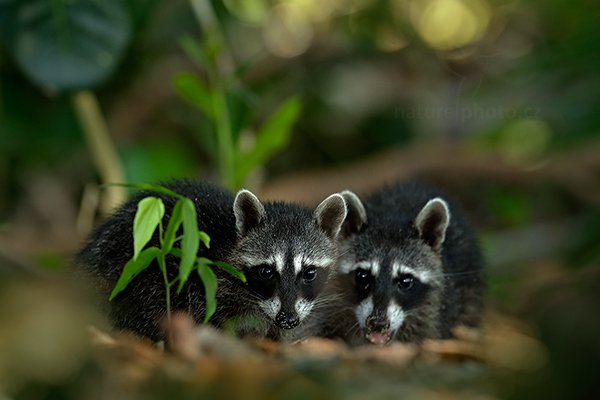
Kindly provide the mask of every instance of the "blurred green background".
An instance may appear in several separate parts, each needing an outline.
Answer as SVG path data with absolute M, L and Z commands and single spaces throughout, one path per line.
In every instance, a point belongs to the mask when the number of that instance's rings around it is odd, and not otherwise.
M 315 203 L 330 192 L 348 188 L 364 194 L 386 182 L 416 177 L 435 182 L 464 203 L 480 233 L 487 260 L 490 307 L 524 320 L 548 350 L 548 361 L 533 374 L 517 378 L 501 398 L 592 398 L 600 393 L 595 374 L 600 353 L 598 306 L 600 275 L 600 7 L 596 2 L 483 0 L 168 0 L 1 0 L 0 9 L 0 273 L 41 268 L 62 271 L 91 228 L 124 194 L 117 190 L 98 190 L 98 184 L 112 181 L 155 182 L 174 177 L 199 177 L 236 189 L 244 185 L 266 198 Z

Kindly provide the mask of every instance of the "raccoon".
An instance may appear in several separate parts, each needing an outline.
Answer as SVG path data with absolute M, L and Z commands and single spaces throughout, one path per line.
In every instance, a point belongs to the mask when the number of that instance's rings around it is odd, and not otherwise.
M 307 334 L 304 328 L 312 325 L 305 323 L 318 300 L 337 257 L 336 239 L 347 213 L 344 198 L 336 193 L 323 200 L 313 211 L 299 205 L 279 202 L 263 203 L 249 190 L 240 190 L 235 197 L 232 193 L 205 183 L 182 180 L 164 184 L 170 189 L 193 200 L 196 205 L 199 229 L 208 233 L 211 238 L 210 249 L 201 249 L 201 255 L 210 259 L 228 262 L 244 272 L 247 279 L 246 284 L 218 269 L 217 307 L 211 323 L 220 328 L 231 326 L 236 333 L 266 336 L 276 340 L 295 339 Z M 132 224 L 139 200 L 149 195 L 160 197 L 165 205 L 165 216 L 169 216 L 176 200 L 171 197 L 144 191 L 125 204 L 93 232 L 88 242 L 75 258 L 75 266 L 92 277 L 94 284 L 100 293 L 114 326 L 118 329 L 128 330 L 156 341 L 164 338 L 161 322 L 166 314 L 164 281 L 157 265 L 152 264 L 132 281 L 127 288 L 108 303 L 107 299 L 125 264 L 133 255 Z M 188 313 L 198 324 L 203 320 L 205 311 L 204 288 L 197 274 L 192 274 L 180 294 L 171 294 L 172 310 Z M 172 280 L 177 274 L 177 259 L 167 258 L 167 270 Z M 158 238 L 155 234 L 149 245 L 158 246 Z
M 341 193 L 347 202 L 348 214 L 340 235 L 340 257 L 335 276 L 328 290 L 337 293 L 337 299 L 327 308 L 324 331 L 327 336 L 341 337 L 352 345 L 371 343 L 385 344 L 393 340 L 418 343 L 427 338 L 440 339 L 452 337 L 452 328 L 458 325 L 475 326 L 479 323 L 484 285 L 480 250 L 472 229 L 458 206 L 444 199 L 437 189 L 414 182 L 387 187 L 367 198 L 364 206 L 354 193 L 347 191 Z

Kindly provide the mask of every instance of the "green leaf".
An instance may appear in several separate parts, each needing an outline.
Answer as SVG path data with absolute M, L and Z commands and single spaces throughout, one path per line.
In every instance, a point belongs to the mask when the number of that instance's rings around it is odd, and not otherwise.
M 205 290 L 205 295 L 206 309 L 204 321 L 205 323 L 208 322 L 216 310 L 216 300 L 217 282 L 217 278 L 214 272 L 210 269 L 209 264 L 205 263 L 199 263 L 197 266 L 197 270 L 200 277 L 203 283 Z
M 211 120 L 213 120 L 215 115 L 210 91 L 206 84 L 195 75 L 187 72 L 183 72 L 176 75 L 174 79 L 174 86 L 177 93 L 186 101 L 199 109 Z
M 287 145 L 291 136 L 292 131 L 292 127 L 300 115 L 301 107 L 301 102 L 298 97 L 293 97 L 288 100 L 266 121 L 257 134 L 256 141 L 253 149 L 248 153 L 239 153 L 236 174 L 236 184 L 241 185 L 249 173 L 257 166 L 264 164 L 273 154 Z
M 8 49 L 28 77 L 37 84 L 47 89 L 56 90 L 89 88 L 98 84 L 107 79 L 115 70 L 131 38 L 131 22 L 124 2 L 120 1 L 88 0 L 68 1 L 29 0 L 15 3 L 17 8 L 9 22 L 10 26 L 5 30 L 10 33 L 6 40 Z
M 253 93 L 248 89 L 242 86 L 230 87 L 226 92 L 226 103 L 229 111 L 229 115 L 231 130 L 231 136 L 234 142 L 238 140 L 241 132 L 249 125 L 256 105 L 259 101 Z
M 182 258 L 182 253 L 181 249 L 177 248 L 171 248 L 169 252 L 169 254 L 179 258 Z
M 179 282 L 178 293 L 181 291 L 191 272 L 195 263 L 199 246 L 198 232 L 196 210 L 194 203 L 189 199 L 185 198 L 182 202 L 183 234 L 181 245 L 182 255 L 179 271 Z
M 130 145 L 119 148 L 119 153 L 125 172 L 126 180 L 132 182 L 155 182 L 166 181 L 175 176 L 189 176 L 197 171 L 197 156 L 194 149 L 181 141 L 145 141 L 141 143 L 136 141 Z
M 212 264 L 212 261 L 210 259 L 203 257 L 198 257 L 196 261 L 197 266 L 198 265 L 203 264 Z
M 206 248 L 210 248 L 210 238 L 208 234 L 202 231 L 199 231 L 198 233 L 198 237 L 200 241 L 204 244 Z
M 175 205 L 171 213 L 166 231 L 164 237 L 162 244 L 162 250 L 164 254 L 168 254 L 171 250 L 175 241 L 175 236 L 182 222 L 183 218 L 182 214 L 183 202 L 182 200 L 178 200 Z
M 136 214 L 135 215 L 133 228 L 134 250 L 133 259 L 136 259 L 144 247 L 150 240 L 157 227 L 161 222 L 165 211 L 164 205 L 161 199 L 154 197 L 146 197 L 139 202 Z
M 160 253 L 160 249 L 153 246 L 142 251 L 137 259 L 131 259 L 126 263 L 120 276 L 108 299 L 111 300 L 119 293 L 126 288 L 129 283 L 142 271 L 147 268 L 150 264 Z
M 149 184 L 141 183 L 108 183 L 100 185 L 101 188 L 104 187 L 116 186 L 148 191 L 150 191 L 174 197 L 180 199 L 184 199 L 185 197 L 165 187 L 158 185 Z
M 244 273 L 239 270 L 235 267 L 227 263 L 219 261 L 214 261 L 216 262 L 211 262 L 211 265 L 213 265 L 223 270 L 233 276 L 239 279 L 243 282 L 246 283 L 246 279 Z
M 182 49 L 186 54 L 198 67 L 205 68 L 208 63 L 206 56 L 202 48 L 194 38 L 186 34 L 179 40 L 179 44 Z

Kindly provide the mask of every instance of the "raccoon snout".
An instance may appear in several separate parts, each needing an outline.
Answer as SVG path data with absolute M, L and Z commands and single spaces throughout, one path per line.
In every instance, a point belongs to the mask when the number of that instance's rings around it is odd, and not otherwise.
M 388 331 L 390 327 L 390 324 L 387 318 L 378 316 L 369 316 L 366 321 L 366 325 L 367 331 L 372 332 L 381 332 Z
M 294 328 L 299 325 L 300 321 L 298 315 L 294 312 L 286 312 L 282 310 L 277 315 L 275 319 L 275 323 L 282 329 L 290 329 Z
M 372 316 L 367 319 L 366 324 L 366 329 L 365 338 L 370 342 L 374 344 L 382 345 L 386 344 L 390 341 L 392 337 L 392 333 L 390 329 L 390 324 L 388 320 L 384 318 L 377 316 Z

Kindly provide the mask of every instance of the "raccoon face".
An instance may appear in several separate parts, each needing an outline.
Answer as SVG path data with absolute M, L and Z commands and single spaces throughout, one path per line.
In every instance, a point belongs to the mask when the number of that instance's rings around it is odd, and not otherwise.
M 342 196 L 335 194 L 327 198 L 312 212 L 296 205 L 279 203 L 269 204 L 265 207 L 250 191 L 243 190 L 238 193 L 234 203 L 234 210 L 239 241 L 235 250 L 236 265 L 246 274 L 248 289 L 261 312 L 277 327 L 286 330 L 295 328 L 303 322 L 311 313 L 323 288 L 337 257 L 336 239 L 346 215 L 346 207 Z
M 416 311 L 429 302 L 431 292 L 438 289 L 439 284 L 428 268 L 439 266 L 439 262 L 434 261 L 424 270 L 409 266 L 409 260 L 401 255 L 389 254 L 381 258 L 374 258 L 341 265 L 345 272 L 346 287 L 350 291 L 354 308 L 354 316 L 364 338 L 368 341 L 375 344 L 384 344 L 396 337 L 398 333 L 405 325 L 406 320 Z
M 415 219 L 413 232 L 400 232 L 398 227 L 389 226 L 383 227 L 372 226 L 348 238 L 343 245 L 346 254 L 339 261 L 338 279 L 347 301 L 351 304 L 362 341 L 378 344 L 385 344 L 392 340 L 403 336 L 403 330 L 409 330 L 411 324 L 418 324 L 424 313 L 435 302 L 443 286 L 442 266 L 440 253 L 450 215 L 446 203 L 441 199 L 437 198 L 429 201 Z M 349 211 L 350 221 L 353 213 Z M 349 207 L 353 204 L 347 200 Z

